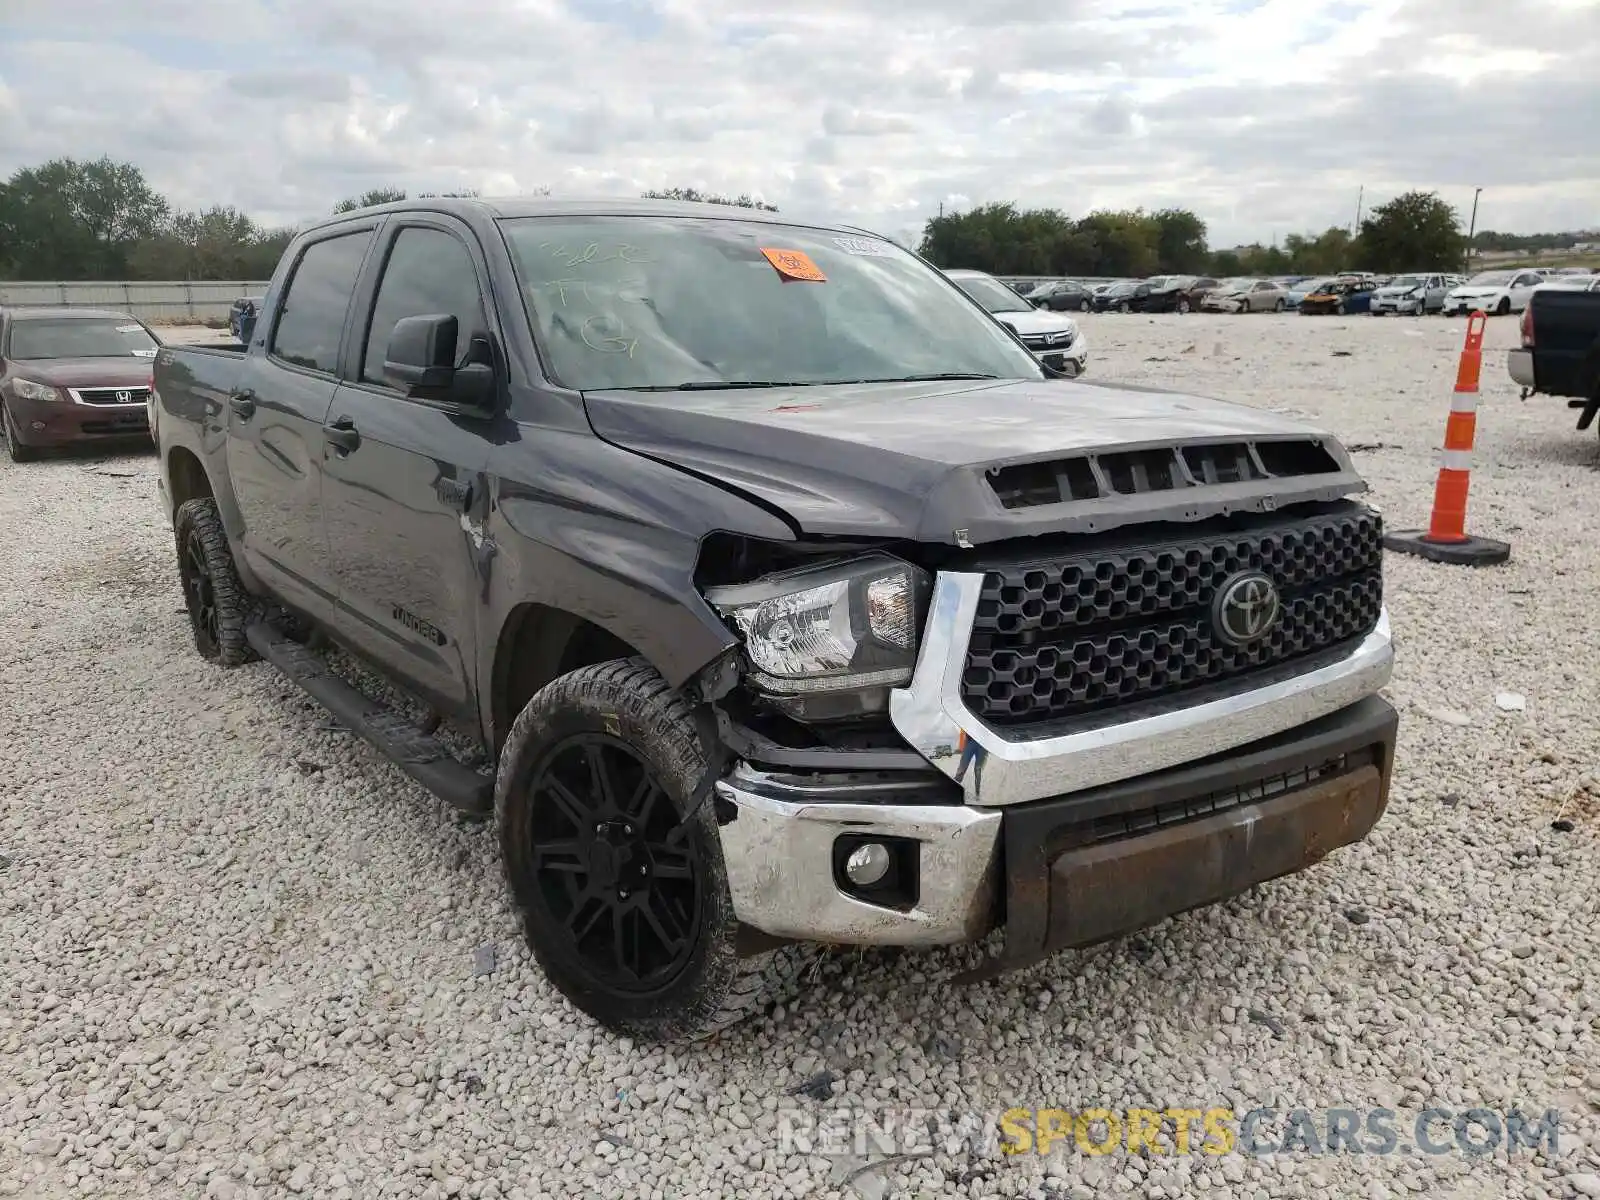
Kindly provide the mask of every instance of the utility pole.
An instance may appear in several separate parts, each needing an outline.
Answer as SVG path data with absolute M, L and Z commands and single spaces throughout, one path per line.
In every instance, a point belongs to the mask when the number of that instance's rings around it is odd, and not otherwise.
M 1464 259 L 1464 272 L 1470 276 L 1471 272 L 1472 242 L 1475 232 L 1475 223 L 1479 197 L 1483 189 L 1479 187 L 1475 189 Z
M 1363 208 L 1364 196 L 1364 185 L 1360 185 L 1358 192 L 1358 203 L 1356 213 L 1355 221 L 1352 227 L 1351 234 L 1352 238 L 1359 236 Z

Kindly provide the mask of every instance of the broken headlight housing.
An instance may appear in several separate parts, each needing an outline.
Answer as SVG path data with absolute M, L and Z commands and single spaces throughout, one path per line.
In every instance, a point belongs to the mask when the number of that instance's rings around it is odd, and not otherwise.
M 892 556 L 876 554 L 837 563 L 771 574 L 749 583 L 714 587 L 705 592 L 707 600 L 740 631 L 751 670 L 749 682 L 767 700 L 790 716 L 807 721 L 832 720 L 886 711 L 889 690 L 911 681 L 931 582 L 926 572 Z

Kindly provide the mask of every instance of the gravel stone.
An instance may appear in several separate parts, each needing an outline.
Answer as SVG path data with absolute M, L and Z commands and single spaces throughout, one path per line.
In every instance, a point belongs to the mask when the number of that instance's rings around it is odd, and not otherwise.
M 6 715 L 0 745 L 0 884 L 0 1195 L 199 1198 L 754 1197 L 848 1200 L 879 1180 L 887 1197 L 1093 1197 L 1600 1196 L 1600 892 L 1600 640 L 1592 636 L 1593 582 L 1600 570 L 1591 514 L 1600 447 L 1559 400 L 1519 401 L 1503 367 L 1517 322 L 1489 322 L 1468 527 L 1514 542 L 1508 565 L 1473 572 L 1390 556 L 1385 587 L 1400 654 L 1389 696 L 1403 714 L 1390 808 L 1368 841 L 1233 900 L 979 986 L 951 987 L 972 950 L 831 953 L 797 1000 L 700 1045 L 659 1047 L 611 1036 L 574 1011 L 537 971 L 503 889 L 492 828 L 462 823 L 263 664 L 218 672 L 192 652 L 150 455 L 71 456 L 0 468 L 0 688 Z M 1169 387 L 1312 416 L 1353 444 L 1392 529 L 1425 526 L 1464 323 L 1447 319 L 1085 316 L 1094 352 L 1090 378 Z M 1244 1157 L 1006 1156 L 955 1149 L 877 1167 L 846 1186 L 834 1164 L 857 1147 L 798 1138 L 851 1108 L 984 1121 L 1012 1106 L 1181 1107 L 1278 1107 L 1448 1107 L 1560 1111 L 1561 1155 Z M 1498 717 L 1490 698 L 1514 691 L 1528 702 L 1515 719 Z M 1250 1022 L 1252 1008 L 1280 1023 L 1282 1038 Z M 827 1095 L 787 1094 L 825 1075 Z M 1351 911 L 1383 915 L 1355 932 Z

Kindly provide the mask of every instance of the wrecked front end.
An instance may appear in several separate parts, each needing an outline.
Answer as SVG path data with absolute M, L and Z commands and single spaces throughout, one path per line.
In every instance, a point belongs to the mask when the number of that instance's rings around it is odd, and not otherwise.
M 1385 807 L 1397 719 L 1377 693 L 1389 678 L 1394 654 L 1382 597 L 1381 517 L 1352 497 L 1364 489 L 1338 446 L 1312 437 L 1107 448 L 987 467 L 933 492 L 934 509 L 965 514 L 946 541 L 898 539 L 833 547 L 820 538 L 798 562 L 791 547 L 759 571 L 761 548 L 721 549 L 703 564 L 705 597 L 737 628 L 743 644 L 739 683 L 717 702 L 718 729 L 735 762 L 717 786 L 730 887 L 741 922 L 769 937 L 855 944 L 929 945 L 968 942 L 1004 928 L 1004 949 L 987 970 L 1018 967 L 1059 949 L 1110 938 L 1302 868 L 1367 834 Z

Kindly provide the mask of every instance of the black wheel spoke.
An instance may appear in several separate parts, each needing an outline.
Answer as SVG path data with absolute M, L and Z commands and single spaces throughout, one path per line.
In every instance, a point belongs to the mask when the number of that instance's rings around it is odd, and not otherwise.
M 652 893 L 640 911 L 659 941 L 663 950 L 674 955 L 684 943 L 687 934 L 677 914 L 659 893 Z
M 617 805 L 616 792 L 608 763 L 608 757 L 603 746 L 590 746 L 587 756 L 592 786 L 597 809 L 608 815 L 620 815 Z
M 639 978 L 637 952 L 631 962 L 626 949 L 626 911 L 618 907 L 612 907 L 612 950 L 616 965 L 623 974 L 635 979 Z
M 586 831 L 593 822 L 593 816 L 586 805 L 563 784 L 552 775 L 544 780 L 545 792 L 553 798 L 561 812 L 578 830 Z
M 653 877 L 659 880 L 690 880 L 695 876 L 690 856 L 686 850 L 652 847 Z
M 568 915 L 568 925 L 571 930 L 574 942 L 581 944 L 604 916 L 612 910 L 612 906 L 592 893 L 586 893 Z
M 642 779 L 628 803 L 627 812 L 641 830 L 646 829 L 654 811 L 657 800 L 661 797 L 663 791 L 648 772 Z
M 537 869 L 556 872 L 577 873 L 587 873 L 588 868 L 585 860 L 583 844 L 576 840 L 540 843 L 535 848 L 535 861 Z

